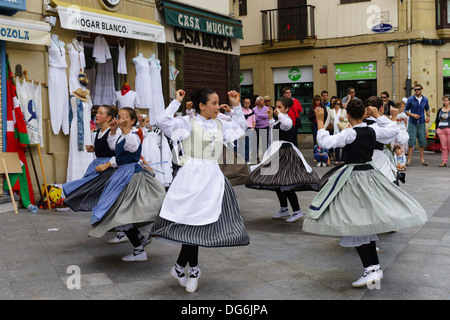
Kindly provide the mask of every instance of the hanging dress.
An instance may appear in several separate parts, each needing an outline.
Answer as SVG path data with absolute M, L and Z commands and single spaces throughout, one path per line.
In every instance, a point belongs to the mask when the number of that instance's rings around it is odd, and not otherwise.
M 277 132 L 280 138 L 272 143 L 263 156 L 260 164 L 251 167 L 252 171 L 245 187 L 256 189 L 272 190 L 275 191 L 279 189 L 283 192 L 293 189 L 296 191 L 313 190 L 317 192 L 320 179 L 316 172 L 312 169 L 303 156 L 300 150 L 291 143 L 292 131 L 297 129 L 292 124 L 291 118 L 287 115 L 283 114 L 278 115 L 279 121 L 272 122 L 275 136 Z
M 217 160 L 221 155 L 223 142 L 231 142 L 245 134 L 246 122 L 240 106 L 234 108 L 235 114 L 231 122 L 212 119 L 207 120 L 200 115 L 192 118 L 188 116 L 173 118 L 174 113 L 178 110 L 180 103 L 175 99 L 164 112 L 157 117 L 157 123 L 163 132 L 173 141 L 181 141 L 184 152 L 180 162 L 181 166 L 169 189 L 159 215 L 153 225 L 150 234 L 155 237 L 159 237 L 177 242 L 208 247 L 219 247 L 249 245 L 249 237 L 245 229 L 238 202 L 232 186 L 220 170 Z
M 119 54 L 118 63 L 118 67 L 117 72 L 120 74 L 127 74 L 126 54 L 126 48 L 125 43 L 122 47 L 119 43 L 118 46 L 118 50 Z
M 60 130 L 67 136 L 69 133 L 69 92 L 66 71 L 67 65 L 65 56 L 66 56 L 65 43 L 57 39 L 57 37 L 52 36 L 52 42 L 50 47 L 48 48 L 49 58 L 48 88 L 50 116 L 52 130 L 55 135 L 59 134 Z
M 106 184 L 96 206 L 92 207 L 91 228 L 89 232 L 89 236 L 100 237 L 109 231 L 114 231 L 116 227 L 133 224 L 138 228 L 151 223 L 156 217 L 159 212 L 165 196 L 165 190 L 161 183 L 156 179 L 150 171 L 141 169 L 143 168 L 137 163 L 140 159 L 142 148 L 139 136 L 134 131 L 126 135 L 122 133 L 116 141 L 116 136 L 109 136 L 108 140 L 110 147 L 115 149 L 116 162 L 118 166 Z
M 153 56 L 149 59 L 150 69 L 151 87 L 153 103 L 149 111 L 150 124 L 153 125 L 157 122 L 155 120 L 157 115 L 161 113 L 165 108 L 163 93 L 161 75 L 161 68 L 160 61 Z
M 68 50 L 70 63 L 69 74 L 69 90 L 70 94 L 80 88 L 84 91 L 86 90 L 86 86 L 82 85 L 79 80 L 79 76 L 81 72 L 84 72 L 86 65 L 83 42 L 73 43 L 73 42 L 66 45 Z
M 337 135 L 330 136 L 326 130 L 322 129 L 318 131 L 318 144 L 325 148 L 345 147 L 346 155 L 346 165 L 334 174 L 313 200 L 303 224 L 303 231 L 318 234 L 333 236 L 343 236 L 340 242 L 341 246 L 350 247 L 358 246 L 377 240 L 376 234 L 388 232 L 421 224 L 427 220 L 426 212 L 417 201 L 381 173 L 371 161 L 379 130 L 375 130 L 363 123 L 343 131 Z M 389 125 L 390 120 L 384 117 L 379 117 L 377 123 L 381 128 Z
M 136 72 L 135 83 L 135 91 L 137 94 L 137 107 L 145 109 L 151 109 L 153 105 L 152 90 L 152 81 L 150 75 L 150 68 L 149 59 L 147 59 L 140 54 L 140 55 L 132 59 L 135 65 Z M 150 121 L 154 121 L 151 118 Z
M 76 97 L 72 96 L 71 100 L 72 116 L 70 131 L 69 148 L 69 153 L 66 182 L 77 180 L 82 178 L 94 158 L 93 153 L 87 152 L 84 145 L 92 145 L 90 128 L 90 124 L 92 103 L 89 97 L 86 102 Z

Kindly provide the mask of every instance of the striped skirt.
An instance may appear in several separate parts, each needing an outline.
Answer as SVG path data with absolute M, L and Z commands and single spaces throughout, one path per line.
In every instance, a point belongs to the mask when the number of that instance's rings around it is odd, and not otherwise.
M 206 247 L 224 247 L 248 245 L 250 241 L 241 216 L 238 202 L 235 194 L 230 182 L 224 176 L 225 182 L 225 186 L 222 205 L 222 211 L 217 221 L 210 224 L 198 226 L 194 226 L 177 223 L 167 220 L 158 216 L 152 226 L 150 234 L 153 237 L 159 237 L 181 243 Z
M 312 172 L 308 172 L 305 166 L 294 149 L 288 144 L 284 144 L 281 148 L 266 160 L 250 174 L 248 181 L 246 183 L 246 187 L 255 189 L 274 190 L 281 189 L 281 191 L 285 191 L 293 189 L 296 191 L 312 190 L 317 191 L 319 186 L 320 178 L 314 170 Z

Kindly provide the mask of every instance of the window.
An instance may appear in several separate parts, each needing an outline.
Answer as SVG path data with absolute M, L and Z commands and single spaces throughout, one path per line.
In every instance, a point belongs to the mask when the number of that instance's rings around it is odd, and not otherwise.
M 359 2 L 369 2 L 372 0 L 340 0 L 340 4 L 358 3 Z
M 450 12 L 448 9 L 450 5 L 450 0 L 436 0 L 436 28 L 439 29 L 450 28 Z
M 244 16 L 247 15 L 247 0 L 239 0 L 239 14 L 240 16 Z

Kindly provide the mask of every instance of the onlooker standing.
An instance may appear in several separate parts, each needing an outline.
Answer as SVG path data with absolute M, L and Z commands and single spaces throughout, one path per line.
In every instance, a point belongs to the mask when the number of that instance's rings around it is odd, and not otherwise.
M 331 104 L 328 100 L 328 92 L 325 90 L 324 89 L 321 93 L 322 105 L 325 107 L 330 108 Z
M 317 145 L 317 138 L 316 140 L 318 130 L 316 118 L 315 111 L 317 107 L 322 107 L 322 101 L 320 96 L 319 95 L 315 95 L 313 99 L 312 104 L 309 111 L 308 118 L 310 121 L 311 125 L 311 129 L 313 137 L 313 145 Z M 326 120 L 328 112 L 327 113 L 327 108 L 324 108 L 325 117 L 325 121 Z
M 257 158 L 259 158 L 259 151 L 260 135 L 266 134 L 267 147 L 269 142 L 269 124 L 268 113 L 269 107 L 265 106 L 264 97 L 260 96 L 255 99 L 255 106 L 253 109 L 255 116 L 255 128 L 257 136 L 257 151 L 256 149 Z M 263 148 L 263 153 L 265 151 Z
M 382 93 L 381 91 L 380 98 L 382 99 L 384 108 L 384 115 L 390 115 L 390 106 L 395 107 L 395 103 L 391 100 L 389 100 L 389 94 L 387 91 L 383 91 Z
M 267 95 L 265 96 L 264 97 L 264 101 L 265 105 L 273 109 L 271 110 L 273 111 L 275 109 L 274 106 L 271 106 L 271 97 Z
M 437 115 L 435 121 L 438 135 L 440 140 L 442 156 L 442 161 L 439 167 L 445 167 L 448 159 L 448 155 L 450 151 L 450 113 L 449 115 L 450 109 L 450 96 L 446 94 L 443 98 L 443 107 L 438 110 Z
M 348 121 L 347 115 L 347 111 L 343 108 L 342 104 L 341 99 L 337 98 L 333 100 L 332 108 L 328 110 L 328 114 L 327 119 L 324 125 L 326 129 L 331 123 L 333 129 L 330 131 L 330 135 L 336 135 L 341 132 L 341 130 L 338 125 L 340 121 Z M 335 165 L 345 162 L 345 149 L 338 147 L 334 149 L 335 161 Z
M 407 167 L 411 164 L 413 149 L 416 143 L 416 138 L 418 141 L 421 165 L 426 166 L 429 164 L 424 159 L 424 148 L 426 145 L 426 123 L 429 123 L 430 119 L 430 110 L 427 97 L 422 95 L 423 87 L 418 83 L 414 88 L 415 94 L 408 98 L 405 109 L 406 116 L 409 116 L 408 131 L 409 136 L 408 147 L 408 154 Z
M 347 105 L 350 100 L 359 99 L 356 96 L 355 88 L 351 87 L 350 86 L 347 90 L 347 96 L 342 99 L 342 101 L 344 109 L 347 109 Z
M 256 124 L 256 120 L 255 115 L 253 111 L 250 107 L 251 102 L 249 98 L 245 98 L 243 102 L 243 106 L 242 110 L 246 119 L 247 123 L 247 127 L 245 135 L 244 146 L 245 151 L 244 152 L 244 157 L 246 162 L 249 162 L 250 158 L 250 145 L 255 131 L 254 129 Z M 238 153 L 242 155 L 241 151 Z
M 289 117 L 291 118 L 293 122 L 293 126 L 297 128 L 297 129 L 293 130 L 292 142 L 297 148 L 298 146 L 297 138 L 298 130 L 298 128 L 301 128 L 301 123 L 297 123 L 297 119 L 300 120 L 300 116 L 303 110 L 301 105 L 299 101 L 295 98 L 292 97 L 292 92 L 290 88 L 286 87 L 282 89 L 282 93 L 284 97 L 290 98 L 292 99 L 294 103 L 292 107 L 290 109 L 288 113 Z

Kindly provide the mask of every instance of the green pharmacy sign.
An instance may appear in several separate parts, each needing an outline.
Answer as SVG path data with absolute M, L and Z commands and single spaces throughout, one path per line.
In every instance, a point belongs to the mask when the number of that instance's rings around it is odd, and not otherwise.
M 302 75 L 301 70 L 298 68 L 291 68 L 289 71 L 288 75 L 289 79 L 293 82 L 295 82 L 299 81 Z
M 446 77 L 450 77 L 450 59 L 444 59 L 443 66 L 443 76 Z
M 364 62 L 360 63 L 335 64 L 335 81 L 350 80 L 365 80 L 376 79 L 377 75 L 377 62 Z

